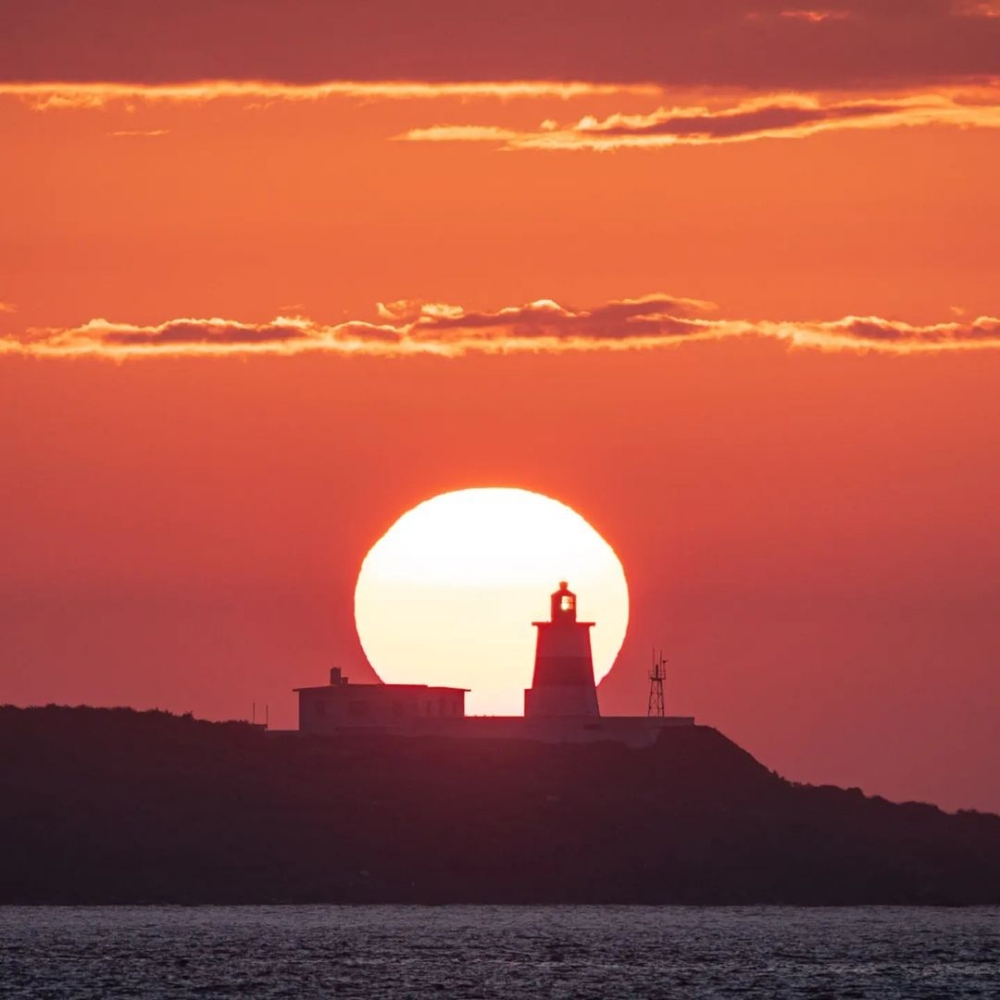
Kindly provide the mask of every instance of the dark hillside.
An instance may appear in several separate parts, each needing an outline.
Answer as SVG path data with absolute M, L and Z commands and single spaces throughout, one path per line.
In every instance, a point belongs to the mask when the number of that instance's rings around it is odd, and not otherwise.
M 655 747 L 638 751 L 614 744 L 580 746 L 376 737 L 326 739 L 264 733 L 242 723 L 215 724 L 154 712 L 52 707 L 35 709 L 0 708 L 0 902 L 506 901 L 764 903 L 1000 903 L 1000 817 L 972 813 L 949 815 L 924 804 L 895 805 L 851 790 L 794 786 L 771 773 L 715 730 L 703 727 L 666 731 Z

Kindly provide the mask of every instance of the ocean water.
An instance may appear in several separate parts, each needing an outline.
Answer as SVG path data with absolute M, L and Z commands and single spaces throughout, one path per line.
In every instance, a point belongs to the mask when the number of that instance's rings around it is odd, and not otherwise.
M 214 997 L 515 998 L 767 997 L 900 1000 L 928 998 L 1000 997 L 1000 909 L 856 908 L 852 909 L 718 908 L 407 906 L 365 907 L 244 907 L 0 908 L 0 998 L 210 998 Z

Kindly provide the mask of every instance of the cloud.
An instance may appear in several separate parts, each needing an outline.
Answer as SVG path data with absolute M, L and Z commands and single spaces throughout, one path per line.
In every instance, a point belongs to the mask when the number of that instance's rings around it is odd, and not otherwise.
M 1000 20 L 996 0 L 827 0 L 813 4 L 773 0 L 707 0 L 669 3 L 659 0 L 485 0 L 479 4 L 461 0 L 208 0 L 159 0 L 143 3 L 125 0 L 4 0 L 0 52 L 0 78 L 11 81 L 70 80 L 171 84 L 208 79 L 237 81 L 268 80 L 307 85 L 326 80 L 464 81 L 583 80 L 656 84 L 662 87 L 729 87 L 755 90 L 923 87 L 1000 75 Z
M 0 313 L 14 313 L 17 311 L 17 307 L 14 304 L 0 301 Z
M 955 15 L 973 18 L 1000 18 L 1000 0 L 956 0 L 953 10 Z
M 765 138 L 804 138 L 824 132 L 852 129 L 883 129 L 937 125 L 970 128 L 1000 128 L 1000 87 L 990 87 L 964 93 L 915 95 L 826 102 L 816 95 L 784 94 L 742 101 L 730 107 L 659 108 L 648 114 L 616 114 L 600 120 L 590 115 L 564 127 L 548 119 L 535 130 L 521 130 L 484 125 L 441 125 L 412 129 L 397 138 L 417 142 L 484 142 L 497 144 L 507 149 L 590 150 L 604 151 L 625 148 L 658 148 L 681 145 L 703 145 L 757 140 Z
M 28 82 L 0 82 L 0 97 L 19 99 L 39 110 L 66 109 L 98 109 L 117 104 L 201 104 L 221 100 L 238 100 L 250 105 L 275 102 L 316 102 L 339 98 L 373 100 L 495 99 L 502 100 L 552 98 L 568 100 L 581 97 L 632 94 L 657 94 L 660 88 L 651 84 L 627 84 L 537 80 L 444 82 L 424 81 L 361 81 L 341 80 L 304 84 L 267 81 L 216 79 L 170 84 L 52 81 Z
M 885 318 L 851 316 L 832 321 L 753 321 L 716 317 L 713 304 L 661 294 L 612 301 L 590 308 L 570 308 L 547 299 L 491 311 L 466 310 L 459 306 L 439 303 L 397 302 L 378 306 L 378 322 L 354 320 L 326 326 L 304 317 L 280 317 L 261 325 L 222 319 L 176 319 L 151 327 L 96 319 L 80 327 L 32 329 L 19 336 L 0 337 L 0 354 L 47 358 L 218 357 L 264 355 L 286 356 L 306 353 L 394 358 L 420 356 L 458 357 L 473 354 L 548 353 L 661 349 L 689 342 L 754 337 L 775 340 L 794 347 L 898 354 L 1000 348 L 1000 318 L 987 316 L 928 325 L 915 325 Z
M 601 150 L 750 141 L 763 138 L 801 138 L 829 131 L 945 125 L 967 128 L 995 128 L 1000 126 L 1000 79 L 972 87 L 947 89 L 932 93 L 893 93 L 849 98 L 789 92 L 740 99 L 727 105 L 716 95 L 710 105 L 659 107 L 649 113 L 588 116 L 563 124 L 549 117 L 534 129 L 487 123 L 446 123 L 410 129 L 394 138 L 412 142 L 471 142 L 495 144 L 507 149 L 580 149 Z M 552 99 L 573 100 L 614 97 L 665 97 L 664 92 L 655 84 L 607 84 L 543 81 L 491 81 L 448 83 L 389 81 L 337 81 L 307 85 L 219 80 L 185 84 L 151 85 L 113 83 L 0 83 L 0 96 L 20 100 L 37 110 L 70 109 L 101 109 L 115 104 L 132 110 L 139 104 L 181 103 L 198 105 L 217 100 L 234 100 L 249 108 L 280 102 L 311 102 L 335 99 L 432 101 L 440 97 L 467 101 Z M 115 137 L 159 137 L 170 133 L 168 128 L 114 130 L 106 134 Z
M 850 17 L 852 12 L 845 10 L 812 10 L 795 9 L 780 11 L 778 16 L 793 19 L 803 20 L 809 23 L 820 24 L 829 20 L 842 20 Z
M 248 323 L 218 318 L 201 319 L 185 318 L 170 320 L 157 325 L 146 326 L 95 319 L 79 327 L 30 329 L 18 337 L 0 337 L 0 353 L 19 353 L 39 357 L 103 356 L 120 358 L 144 356 L 199 355 L 233 355 L 259 353 L 291 354 L 317 350 L 338 353 L 390 353 L 398 345 L 400 332 L 395 326 L 352 321 L 326 327 L 303 317 L 278 317 L 266 323 Z
M 744 18 L 749 21 L 764 21 L 769 19 L 778 18 L 801 21 L 818 25 L 830 20 L 845 20 L 855 15 L 848 9 L 784 9 L 770 11 L 750 10 L 744 14 Z

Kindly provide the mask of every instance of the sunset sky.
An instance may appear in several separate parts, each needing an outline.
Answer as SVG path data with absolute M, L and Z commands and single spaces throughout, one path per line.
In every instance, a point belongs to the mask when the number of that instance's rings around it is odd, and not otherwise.
M 270 704 L 272 724 L 294 725 L 293 687 L 321 683 L 334 663 L 357 681 L 373 680 L 353 624 L 353 591 L 364 555 L 402 513 L 429 496 L 473 486 L 521 486 L 570 504 L 613 545 L 629 578 L 631 625 L 617 664 L 599 690 L 604 713 L 644 714 L 651 645 L 668 655 L 667 708 L 715 726 L 786 777 L 947 806 L 1000 810 L 1000 74 L 1000 2 L 842 0 L 804 9 L 770 0 L 515 0 L 471 5 L 463 0 L 5 0 L 0 18 L 0 702 L 157 706 L 213 718 L 247 717 L 253 702 Z

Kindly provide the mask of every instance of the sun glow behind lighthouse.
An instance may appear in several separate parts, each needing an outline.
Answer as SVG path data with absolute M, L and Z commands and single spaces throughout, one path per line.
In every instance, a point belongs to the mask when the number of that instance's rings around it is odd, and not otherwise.
M 387 683 L 418 683 L 469 688 L 468 713 L 522 715 L 524 690 L 531 682 L 535 637 L 532 621 L 548 617 L 549 595 L 560 580 L 567 579 L 579 596 L 582 615 L 597 623 L 592 636 L 595 678 L 598 682 L 611 669 L 625 636 L 628 619 L 628 590 L 622 566 L 612 548 L 577 512 L 551 498 L 520 489 L 493 488 L 456 491 L 427 500 L 402 516 L 372 548 L 363 562 L 355 593 L 355 616 L 362 647 L 380 678 Z

